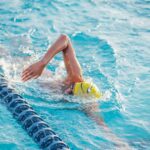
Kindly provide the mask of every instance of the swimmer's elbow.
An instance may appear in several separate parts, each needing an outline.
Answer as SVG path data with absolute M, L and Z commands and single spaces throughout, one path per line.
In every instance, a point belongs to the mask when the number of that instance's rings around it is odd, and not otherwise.
M 62 39 L 65 41 L 68 41 L 69 39 L 68 35 L 64 34 L 61 34 L 60 37 Z

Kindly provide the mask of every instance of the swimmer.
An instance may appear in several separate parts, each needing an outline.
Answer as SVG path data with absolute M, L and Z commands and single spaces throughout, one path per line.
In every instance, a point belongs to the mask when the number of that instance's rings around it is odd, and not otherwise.
M 83 77 L 82 72 L 82 70 L 75 53 L 75 51 L 69 38 L 67 35 L 61 35 L 56 41 L 49 49 L 42 59 L 39 61 L 33 64 L 24 70 L 22 74 L 22 80 L 25 81 L 29 81 L 27 80 L 38 78 L 42 73 L 47 64 L 51 61 L 54 56 L 60 52 L 64 53 L 63 54 L 64 62 L 67 73 L 67 76 L 65 80 L 64 81 L 65 86 L 64 91 L 65 94 L 70 94 L 78 96 L 85 96 L 97 98 L 100 98 L 102 95 L 96 86 L 92 83 L 86 82 Z
M 67 74 L 67 76 L 65 80 L 62 82 L 65 84 L 64 93 L 66 94 L 70 94 L 78 96 L 90 96 L 94 98 L 99 98 L 103 95 L 101 93 L 96 86 L 92 83 L 86 82 L 83 77 L 82 72 L 82 70 L 75 53 L 75 51 L 69 38 L 67 35 L 62 34 L 52 45 L 42 59 L 26 68 L 22 73 L 22 81 L 27 81 L 31 79 L 35 79 L 42 75 L 42 73 L 47 64 L 51 61 L 54 56 L 60 52 L 64 53 L 63 54 L 64 62 Z M 102 119 L 93 114 L 93 112 L 97 112 L 98 108 L 98 104 L 96 103 L 93 104 L 93 105 L 89 107 L 85 107 L 84 111 L 85 111 L 88 116 L 90 115 L 91 117 L 95 119 L 98 124 L 102 125 L 103 123 Z
M 62 34 L 52 45 L 48 50 L 46 54 L 44 55 L 42 59 L 26 68 L 22 73 L 22 81 L 27 81 L 31 79 L 35 79 L 42 75 L 43 71 L 47 64 L 51 61 L 54 56 L 60 52 L 64 53 L 63 54 L 64 62 L 67 74 L 67 75 L 66 79 L 62 82 L 65 84 L 64 93 L 67 94 L 71 94 L 76 96 L 97 98 L 98 99 L 102 97 L 102 94 L 96 86 L 95 84 L 85 81 L 82 74 L 82 70 L 75 53 L 75 51 L 72 45 L 71 41 L 67 35 Z M 94 102 L 89 105 L 91 106 L 85 106 L 84 108 L 84 112 L 85 112 L 87 116 L 91 117 L 97 124 L 103 126 L 105 131 L 107 132 L 109 140 L 114 141 L 116 144 L 116 141 L 121 141 L 119 138 L 114 135 L 106 125 L 103 120 L 97 113 L 99 111 L 99 107 L 98 103 Z M 120 142 L 122 143 L 118 145 L 125 145 L 124 142 Z M 116 139 L 115 141 L 112 139 Z

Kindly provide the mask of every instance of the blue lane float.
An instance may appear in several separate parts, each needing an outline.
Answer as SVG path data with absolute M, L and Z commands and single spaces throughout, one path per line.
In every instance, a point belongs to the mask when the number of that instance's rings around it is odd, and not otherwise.
M 46 150 L 69 150 L 69 148 L 58 136 L 49 126 L 43 119 L 38 116 L 38 115 L 33 109 L 21 96 L 16 93 L 14 89 L 10 88 L 7 81 L 4 77 L 4 76 L 0 74 L 0 100 L 3 104 L 7 106 L 7 107 L 13 115 L 27 132 L 29 136 L 31 136 L 35 142 L 39 145 L 41 149 Z

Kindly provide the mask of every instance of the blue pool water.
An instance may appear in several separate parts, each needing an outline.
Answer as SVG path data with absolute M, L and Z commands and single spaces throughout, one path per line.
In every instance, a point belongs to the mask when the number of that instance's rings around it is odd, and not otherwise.
M 89 117 L 84 113 L 83 108 L 88 102 L 79 98 L 77 102 L 75 98 L 62 95 L 53 90 L 45 89 L 40 85 L 46 83 L 51 84 L 53 79 L 42 77 L 35 81 L 24 83 L 20 82 L 20 75 L 23 68 L 40 59 L 47 49 L 61 33 L 65 33 L 70 37 L 76 51 L 77 56 L 82 67 L 84 76 L 87 80 L 93 80 L 105 95 L 102 99 L 98 101 L 99 105 L 99 109 L 96 113 L 101 116 L 114 135 L 129 145 L 130 149 L 145 150 L 150 149 L 150 111 L 149 107 L 150 103 L 150 50 L 150 0 L 118 0 L 114 1 L 110 0 L 80 0 L 76 1 L 62 0 L 30 0 L 32 1 L 24 0 L 0 0 L 0 66 L 3 72 L 17 92 L 21 94 L 41 116 L 59 135 L 73 150 L 98 150 L 103 149 L 114 150 L 118 148 L 113 142 L 112 138 L 106 134 L 102 127 L 98 125 Z M 7 150 L 35 150 L 40 149 L 24 131 L 3 105 L 0 105 L 0 149 Z M 54 72 L 56 78 L 62 78 L 64 75 L 62 59 L 62 55 L 59 53 L 47 67 L 47 69 Z M 71 102 L 63 103 L 64 98 Z

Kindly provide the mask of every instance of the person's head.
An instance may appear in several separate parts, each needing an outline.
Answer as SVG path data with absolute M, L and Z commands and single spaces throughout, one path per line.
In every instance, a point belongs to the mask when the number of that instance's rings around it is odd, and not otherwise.
M 100 98 L 102 95 L 102 94 L 96 86 L 95 84 L 88 82 L 84 82 L 86 81 L 82 82 L 78 82 L 74 84 L 73 91 L 73 95 L 78 96 L 84 96 L 96 98 Z

